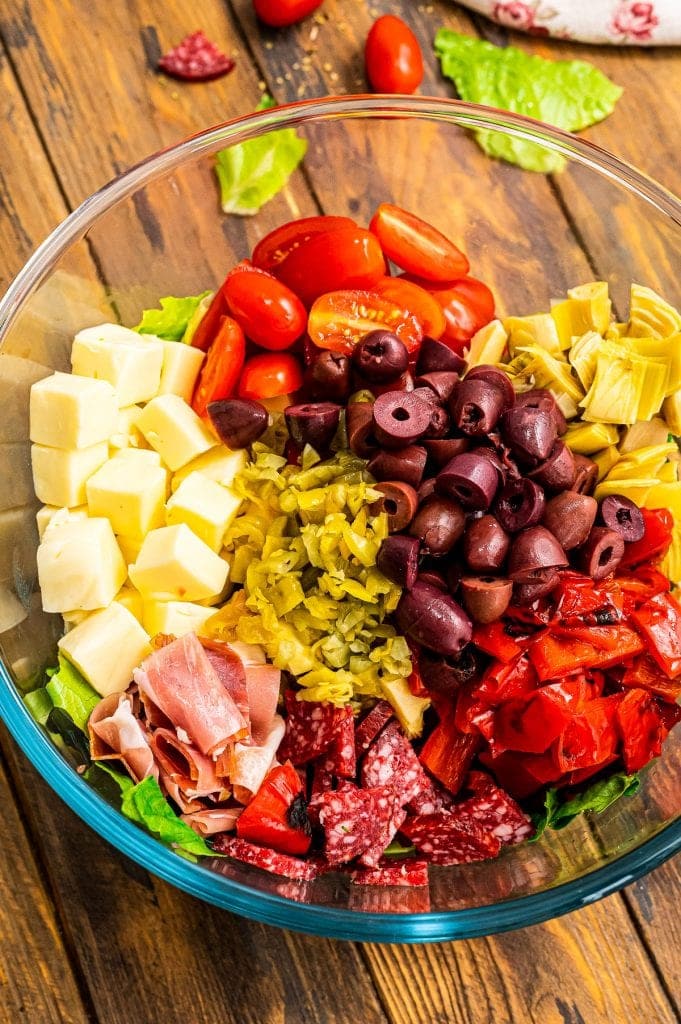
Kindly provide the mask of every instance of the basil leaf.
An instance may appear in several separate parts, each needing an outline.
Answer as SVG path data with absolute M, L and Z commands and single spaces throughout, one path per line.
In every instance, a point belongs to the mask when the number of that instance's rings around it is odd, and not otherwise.
M 101 697 L 87 682 L 76 668 L 64 657 L 60 653 L 58 667 L 46 670 L 49 678 L 45 688 L 54 706 L 62 709 L 67 713 L 78 728 L 84 731 L 91 713 L 96 705 L 101 701 Z
M 200 304 L 211 292 L 206 291 L 197 296 L 179 297 L 168 296 L 160 299 L 160 309 L 148 309 L 143 311 L 140 323 L 134 328 L 138 333 L 154 335 L 164 340 L 175 341 L 182 341 L 189 323 Z
M 620 772 L 595 782 L 583 791 L 566 800 L 562 798 L 564 793 L 553 788 L 547 791 L 543 810 L 532 817 L 537 830 L 531 841 L 537 840 L 546 828 L 557 830 L 564 828 L 580 814 L 585 812 L 600 813 L 623 796 L 633 795 L 640 786 L 640 778 L 638 774 L 629 775 Z
M 532 117 L 568 131 L 578 131 L 603 119 L 613 111 L 622 89 L 609 80 L 598 68 L 586 61 L 554 61 L 528 54 L 512 46 L 502 47 L 446 29 L 440 29 L 435 37 L 435 51 L 441 63 L 442 73 L 453 81 L 462 100 L 484 104 Z M 491 156 L 517 164 L 527 170 L 548 173 L 563 170 L 566 161 L 561 155 L 536 144 L 494 132 L 482 130 L 475 133 L 479 145 Z

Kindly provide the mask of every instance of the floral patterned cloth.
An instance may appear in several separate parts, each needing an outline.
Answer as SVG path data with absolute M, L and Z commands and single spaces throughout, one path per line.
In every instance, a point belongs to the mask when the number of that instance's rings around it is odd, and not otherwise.
M 602 44 L 655 45 L 681 45 L 681 0 L 652 0 L 648 3 L 637 0 L 462 0 L 464 5 L 495 20 L 502 25 L 539 36 L 552 36 L 563 39 Z

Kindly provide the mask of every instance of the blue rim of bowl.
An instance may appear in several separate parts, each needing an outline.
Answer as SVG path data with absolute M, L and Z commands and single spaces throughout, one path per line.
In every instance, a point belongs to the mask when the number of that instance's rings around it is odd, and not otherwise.
M 207 902 L 255 920 L 306 933 L 362 941 L 419 943 L 480 936 L 524 927 L 554 918 L 610 895 L 663 863 L 681 849 L 681 819 L 669 824 L 639 846 L 606 865 L 551 889 L 483 906 L 455 910 L 410 914 L 371 913 L 296 902 L 249 886 L 182 859 L 116 811 L 74 771 L 29 714 L 4 665 L 0 663 L 0 713 L 15 741 L 47 782 L 75 813 L 111 844 L 154 875 Z M 30 258 L 0 302 L 0 343 L 24 302 L 70 245 L 79 240 L 104 212 L 159 175 L 181 166 L 186 159 L 215 149 L 217 144 L 232 144 L 279 127 L 299 125 L 331 117 L 413 117 L 445 120 L 467 129 L 494 128 L 523 139 L 538 142 L 614 180 L 681 226 L 681 202 L 659 184 L 595 145 L 531 119 L 487 107 L 426 97 L 356 96 L 342 99 L 314 100 L 284 106 L 215 126 L 144 160 L 89 197 L 54 230 Z

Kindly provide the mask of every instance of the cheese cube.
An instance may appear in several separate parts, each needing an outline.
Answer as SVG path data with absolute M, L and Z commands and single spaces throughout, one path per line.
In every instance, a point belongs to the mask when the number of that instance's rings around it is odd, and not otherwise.
M 107 606 L 121 587 L 127 575 L 125 564 L 108 519 L 95 518 L 69 521 L 49 527 L 37 551 L 38 576 L 42 595 L 42 602 L 45 612 L 66 612 L 80 610 L 93 610 Z
M 89 611 L 75 610 L 73 611 L 63 612 L 62 617 L 66 631 L 68 631 L 85 620 L 90 615 L 95 613 Z
M 142 450 L 129 449 L 125 455 L 117 455 L 110 459 L 89 478 L 86 487 L 89 515 L 108 517 L 115 533 L 132 538 L 142 538 L 151 530 L 164 524 L 164 504 L 167 486 L 167 470 L 157 465 L 151 465 L 146 456 L 156 454 Z
M 129 458 L 135 463 L 139 465 L 145 465 L 151 467 L 162 467 L 162 462 L 160 454 L 152 449 L 146 448 L 124 447 L 115 452 L 112 456 L 120 460 Z
M 120 604 L 133 614 L 137 621 L 142 623 L 143 619 L 144 605 L 141 595 L 134 587 L 125 584 L 119 591 L 115 597 L 115 602 Z
M 205 356 L 201 350 L 180 342 L 170 341 L 161 341 L 163 348 L 163 359 L 158 394 L 177 394 L 189 403 L 191 399 L 199 372 Z
M 129 568 L 130 580 L 146 600 L 180 600 L 195 601 L 215 595 L 221 591 L 226 581 L 229 567 L 227 563 L 201 540 L 184 524 L 164 527 L 151 531 L 144 540 L 136 563 Z
M 132 680 L 132 673 L 151 652 L 149 637 L 132 613 L 117 601 L 89 616 L 60 639 L 58 645 L 61 652 L 78 670 L 101 696 L 124 691 Z
M 57 372 L 33 385 L 30 394 L 30 439 L 34 442 L 61 449 L 84 449 L 107 439 L 114 428 L 118 412 L 118 402 L 116 392 L 108 382 Z
M 197 472 L 226 487 L 231 487 L 237 475 L 245 468 L 247 461 L 247 454 L 244 448 L 232 451 L 223 445 L 219 445 L 188 463 L 173 475 L 170 488 L 175 492 L 181 483 L 190 473 Z
M 213 608 L 199 605 L 191 602 L 169 601 L 149 601 L 144 603 L 144 607 L 142 621 L 145 629 L 152 637 L 161 634 L 171 635 L 179 637 L 191 632 L 199 632 L 202 625 L 215 614 Z
M 142 406 L 132 405 L 118 410 L 115 426 L 108 439 L 110 448 L 116 450 L 124 450 L 128 448 L 147 448 L 146 442 L 143 436 L 136 426 L 137 421 L 142 411 Z
M 33 480 L 35 492 L 39 500 L 47 505 L 72 508 L 86 503 L 85 483 L 89 478 L 108 458 L 108 446 L 105 441 L 86 448 L 78 449 L 64 449 L 50 448 L 37 444 L 32 445 L 31 451 Z
M 74 338 L 71 356 L 73 374 L 107 381 L 116 389 L 119 407 L 126 407 L 152 398 L 158 392 L 163 356 L 163 347 L 158 339 L 142 337 L 133 331 L 115 324 L 105 324 L 80 331 Z
M 137 426 L 153 449 L 157 451 L 165 463 L 173 472 L 218 444 L 217 440 L 187 403 L 177 395 L 167 394 L 158 396 L 147 404 L 137 422 Z
M 116 539 L 124 559 L 125 563 L 128 567 L 136 561 L 142 546 L 143 538 L 134 538 L 118 535 Z
M 48 527 L 52 524 L 57 525 L 66 521 L 88 518 L 88 513 L 87 506 L 81 506 L 74 508 L 58 508 L 53 506 L 45 505 L 40 508 L 36 514 L 36 521 L 40 540 L 42 540 Z
M 199 472 L 193 472 L 186 477 L 166 504 L 166 521 L 169 526 L 184 522 L 207 544 L 216 552 L 220 551 L 225 531 L 236 516 L 242 501 L 232 492 Z

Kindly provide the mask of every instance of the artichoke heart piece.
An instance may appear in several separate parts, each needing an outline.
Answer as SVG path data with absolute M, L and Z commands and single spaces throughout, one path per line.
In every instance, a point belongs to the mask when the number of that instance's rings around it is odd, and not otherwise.
M 590 457 L 596 464 L 598 468 L 598 473 L 597 480 L 600 481 L 604 479 L 612 468 L 618 461 L 620 457 L 620 453 L 614 444 L 600 451 L 592 454 Z
M 634 338 L 667 338 L 671 335 L 681 331 L 681 314 L 664 299 L 650 288 L 636 284 L 632 284 L 630 298 L 630 317 L 627 329 L 627 336 Z
M 666 423 L 659 417 L 653 417 L 650 421 L 646 422 L 639 421 L 628 427 L 623 436 L 619 446 L 620 454 L 624 455 L 645 447 L 649 447 L 666 443 L 668 439 L 669 429 Z
M 592 330 L 603 336 L 608 329 L 611 318 L 611 303 L 606 282 L 591 282 L 569 290 L 567 299 L 552 306 L 551 315 L 555 321 L 562 349 L 567 349 L 571 347 L 573 337 L 579 337 Z
M 392 705 L 399 722 L 408 738 L 412 739 L 421 735 L 423 731 L 425 711 L 430 707 L 432 701 L 428 698 L 416 697 L 411 693 L 407 679 L 396 679 L 382 682 L 383 694 L 388 702 Z
M 677 436 L 681 436 L 681 389 L 665 399 L 662 408 L 662 413 L 666 426 L 670 432 Z
M 631 479 L 624 480 L 619 479 L 611 480 L 606 479 L 598 483 L 593 496 L 599 502 L 604 498 L 611 495 L 615 495 L 627 497 L 639 506 L 644 505 L 650 492 L 659 482 L 656 478 Z
M 507 333 L 500 321 L 495 319 L 480 329 L 471 339 L 469 351 L 467 357 L 467 363 L 469 368 L 474 366 L 496 364 L 501 361 L 507 344 Z
M 643 357 L 666 363 L 668 370 L 664 393 L 668 397 L 681 388 L 681 334 L 677 333 L 665 338 L 658 338 L 652 337 L 623 339 L 622 343 L 632 352 Z
M 571 367 L 563 357 L 558 358 L 537 345 L 519 347 L 516 359 L 522 358 L 527 359 L 523 371 L 524 375 L 530 375 L 534 378 L 535 386 L 552 390 L 556 396 L 565 394 L 578 404 L 584 396 L 584 392 L 579 383 L 572 374 Z
M 574 453 L 589 456 L 608 446 L 617 445 L 619 434 L 616 426 L 606 423 L 598 422 L 596 423 L 582 423 L 570 424 L 562 440 Z
M 640 420 L 649 420 L 659 410 L 664 398 L 667 369 L 665 363 L 643 358 L 628 351 L 623 345 L 606 342 L 598 356 L 594 380 L 588 393 L 581 403 L 584 410 L 583 417 L 586 421 L 628 425 Z
M 657 445 L 639 449 L 621 457 L 616 464 L 607 475 L 607 480 L 641 478 L 657 478 L 663 467 L 678 451 L 674 443 L 666 443 L 662 445 Z
M 590 331 L 580 337 L 573 339 L 568 355 L 569 362 L 575 370 L 583 387 L 587 390 L 591 386 L 596 369 L 598 353 L 603 343 L 603 337 L 595 331 Z
M 513 357 L 520 348 L 532 345 L 536 345 L 555 355 L 559 355 L 562 348 L 555 321 L 550 313 L 541 313 L 523 317 L 508 317 L 504 319 L 503 326 L 508 335 L 508 345 L 510 353 Z

